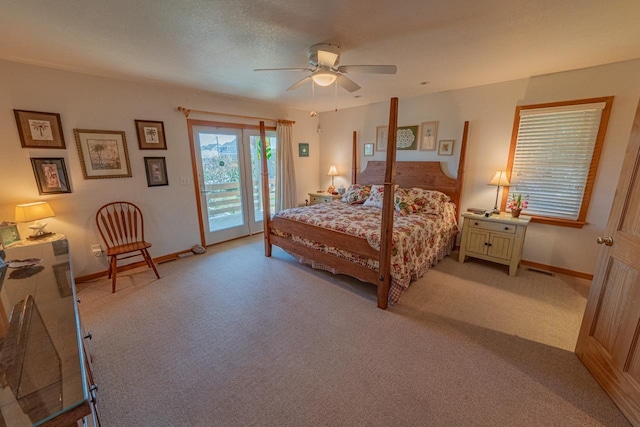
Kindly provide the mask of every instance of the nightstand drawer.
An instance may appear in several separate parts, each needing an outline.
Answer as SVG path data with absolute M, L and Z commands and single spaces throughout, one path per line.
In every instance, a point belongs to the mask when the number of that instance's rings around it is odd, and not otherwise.
M 330 202 L 334 199 L 328 197 L 312 196 L 311 197 L 311 204 L 316 204 L 328 202 Z
M 517 228 L 515 225 L 479 220 L 470 219 L 468 222 L 470 228 L 474 228 L 492 231 L 497 231 L 507 233 L 515 233 Z

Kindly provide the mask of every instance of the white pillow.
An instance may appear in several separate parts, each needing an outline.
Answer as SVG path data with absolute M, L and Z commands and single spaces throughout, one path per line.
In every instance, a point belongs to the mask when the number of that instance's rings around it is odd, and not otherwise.
M 384 185 L 372 185 L 371 187 L 370 194 L 366 201 L 364 202 L 363 206 L 373 206 L 382 209 L 383 205 Z M 397 190 L 399 186 L 396 184 L 394 190 Z

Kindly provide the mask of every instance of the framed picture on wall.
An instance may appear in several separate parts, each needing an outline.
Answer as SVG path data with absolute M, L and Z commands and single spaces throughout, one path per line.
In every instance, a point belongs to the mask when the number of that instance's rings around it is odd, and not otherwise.
M 374 144 L 372 143 L 365 143 L 364 146 L 364 156 L 373 156 L 374 154 Z
M 387 147 L 388 133 L 388 126 L 378 126 L 376 129 L 376 148 L 375 146 L 376 151 L 386 151 Z
M 74 133 L 80 159 L 83 175 L 85 179 L 94 179 L 132 177 L 125 133 L 124 131 L 74 129 Z
M 168 180 L 166 164 L 166 160 L 165 157 L 144 157 L 145 167 L 147 177 L 148 187 L 159 186 L 164 186 L 169 185 Z
M 139 145 L 139 149 L 144 150 L 167 150 L 163 121 L 135 120 L 137 134 Z
M 396 143 L 396 150 L 416 150 L 417 146 L 418 134 L 419 126 L 415 125 L 416 126 L 405 126 L 397 128 Z
M 66 146 L 62 129 L 60 114 L 53 113 L 19 110 L 13 109 L 17 125 L 22 147 L 29 148 L 65 149 Z
M 40 195 L 47 194 L 71 193 L 69 182 L 65 165 L 63 158 L 31 158 L 32 166 Z
M 437 143 L 438 121 L 430 121 L 421 123 L 420 138 L 419 144 L 420 150 L 425 151 L 435 151 L 437 147 Z
M 440 140 L 439 142 L 438 155 L 445 155 L 449 156 L 453 155 L 453 148 L 454 140 Z
M 307 143 L 299 143 L 299 157 L 309 157 L 309 144 Z

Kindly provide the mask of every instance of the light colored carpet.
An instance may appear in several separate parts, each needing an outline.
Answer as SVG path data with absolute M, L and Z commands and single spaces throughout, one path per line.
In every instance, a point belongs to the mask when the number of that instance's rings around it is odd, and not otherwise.
M 520 269 L 517 278 L 509 277 L 503 267 L 474 261 L 458 264 L 456 254 L 442 261 L 409 289 L 400 303 L 383 312 L 375 307 L 375 287 L 341 275 L 334 275 L 301 265 L 275 246 L 272 259 L 265 258 L 261 235 L 216 245 L 205 254 L 159 265 L 160 281 L 145 268 L 120 277 L 117 294 L 111 294 L 108 279 L 80 285 L 81 313 L 85 328 L 94 332 L 91 344 L 102 419 L 104 426 L 330 426 L 342 425 L 461 426 L 551 426 L 629 425 L 626 420 L 573 353 L 588 290 L 588 281 L 554 277 Z

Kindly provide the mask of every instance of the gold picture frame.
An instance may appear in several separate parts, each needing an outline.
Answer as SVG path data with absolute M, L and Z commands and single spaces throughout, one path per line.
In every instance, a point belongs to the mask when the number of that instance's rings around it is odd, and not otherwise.
M 74 129 L 74 134 L 80 159 L 83 175 L 85 179 L 97 179 L 131 177 L 132 175 L 125 133 L 124 131 L 94 130 L 82 129 Z
M 41 112 L 24 110 L 19 110 L 13 109 L 21 143 L 23 148 L 65 149 L 66 146 L 62 129 L 60 114 L 56 113 Z

